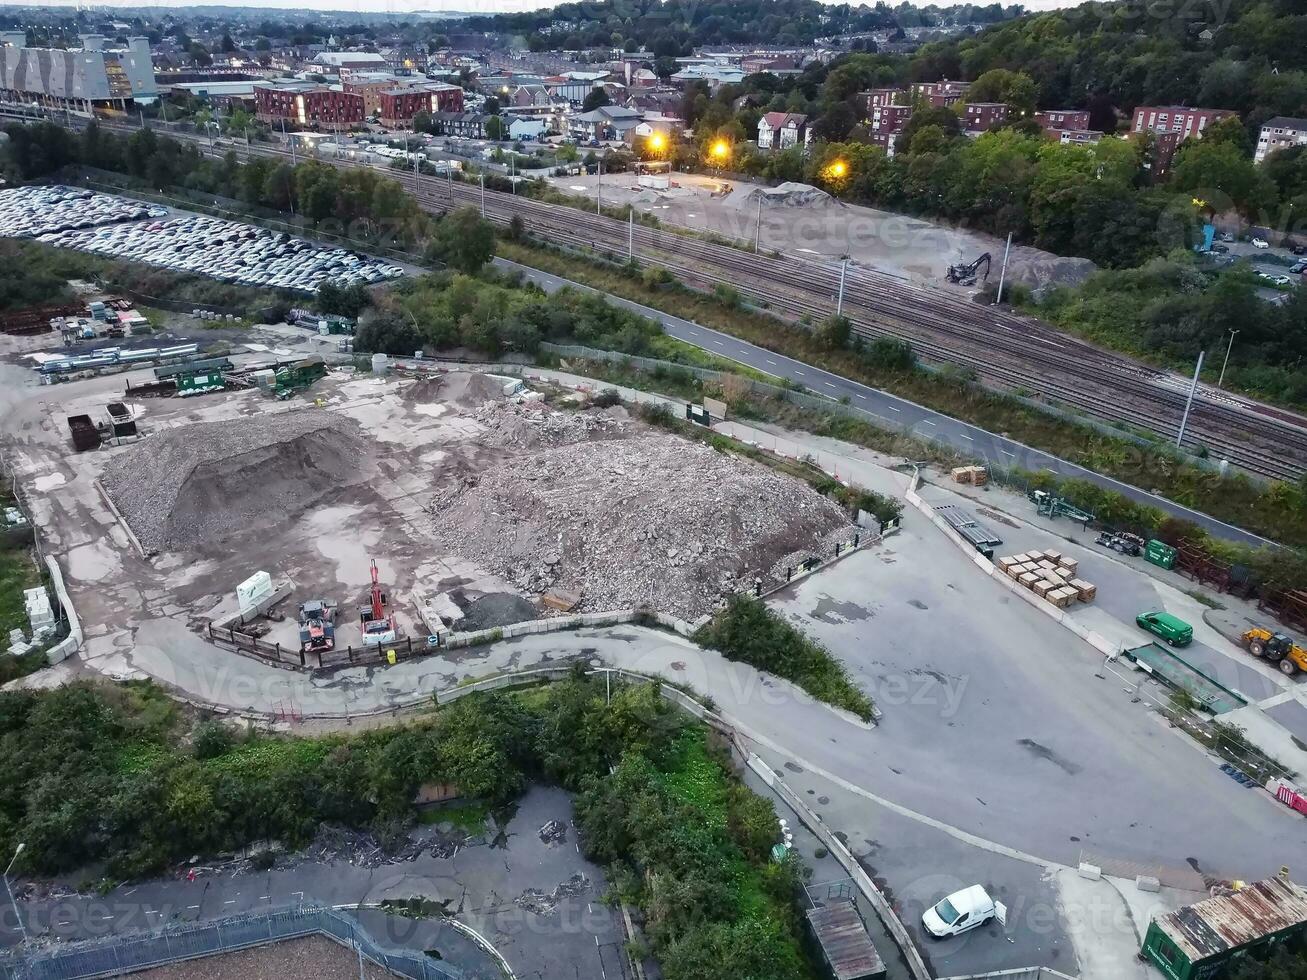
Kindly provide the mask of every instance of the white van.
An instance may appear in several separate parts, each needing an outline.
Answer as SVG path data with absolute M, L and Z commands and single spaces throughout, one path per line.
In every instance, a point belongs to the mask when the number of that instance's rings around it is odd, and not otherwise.
M 936 938 L 942 938 L 958 935 L 993 919 L 1004 925 L 1006 920 L 1006 907 L 1001 903 L 995 902 L 981 885 L 974 885 L 949 895 L 923 913 L 922 922 L 927 933 Z

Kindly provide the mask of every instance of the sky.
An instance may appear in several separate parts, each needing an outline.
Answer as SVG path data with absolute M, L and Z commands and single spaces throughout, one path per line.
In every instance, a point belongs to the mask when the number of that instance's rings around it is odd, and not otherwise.
M 184 6 L 222 5 L 253 8 L 310 9 L 329 11 L 347 10 L 403 14 L 434 13 L 487 13 L 529 11 L 557 5 L 539 0 L 297 0 L 293 4 L 285 0 L 200 0 Z M 1028 10 L 1046 10 L 1074 6 L 1084 0 L 1023 0 Z M 146 0 L 123 0 L 123 6 L 177 9 L 175 3 Z M 87 4 L 74 0 L 44 0 L 41 6 L 69 7 L 78 6 L 114 6 L 110 4 Z M 35 5 L 35 0 L 0 0 L 0 5 Z M 946 5 L 952 0 L 935 0 L 941 5 Z

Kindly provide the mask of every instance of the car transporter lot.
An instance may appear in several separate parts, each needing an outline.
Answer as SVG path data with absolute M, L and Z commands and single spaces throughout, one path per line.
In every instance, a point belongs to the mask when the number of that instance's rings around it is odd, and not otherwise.
M 115 259 L 136 261 L 180 272 L 200 274 L 238 285 L 312 293 L 328 280 L 347 285 L 357 283 L 373 284 L 405 275 L 401 267 L 342 248 L 326 249 L 287 234 L 203 215 L 180 215 L 167 219 L 169 210 L 124 198 L 74 188 L 60 187 L 24 187 L 0 192 L 0 236 L 30 238 L 56 247 L 77 249 Z

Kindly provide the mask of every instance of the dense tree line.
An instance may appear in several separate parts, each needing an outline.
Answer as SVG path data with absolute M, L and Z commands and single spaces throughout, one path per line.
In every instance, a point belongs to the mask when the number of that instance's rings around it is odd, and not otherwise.
M 324 823 L 371 829 L 385 842 L 397 842 L 415 820 L 414 796 L 427 783 L 454 783 L 468 797 L 496 806 L 513 801 L 532 780 L 556 783 L 576 793 L 576 820 L 585 855 L 610 867 L 619 890 L 643 909 L 649 938 L 669 980 L 696 980 L 732 976 L 800 980 L 809 975 L 798 941 L 795 864 L 769 860 L 778 830 L 773 806 L 745 789 L 707 745 L 705 733 L 671 708 L 654 685 L 614 689 L 609 705 L 602 686 L 577 677 L 528 695 L 494 694 L 463 697 L 420 722 L 360 734 L 309 739 L 237 734 L 216 722 L 195 722 L 151 684 L 72 684 L 54 690 L 0 692 L 0 847 L 10 854 L 19 840 L 27 844 L 19 871 L 57 873 L 97 864 L 118 878 L 156 873 L 192 856 L 230 852 L 267 839 L 303 846 Z

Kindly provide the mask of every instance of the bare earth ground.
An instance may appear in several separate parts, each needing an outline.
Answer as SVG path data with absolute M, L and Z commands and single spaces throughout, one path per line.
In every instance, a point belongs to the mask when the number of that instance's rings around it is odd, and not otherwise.
M 192 960 L 144 971 L 135 975 L 143 980 L 358 980 L 360 973 L 357 954 L 322 936 L 311 936 L 235 952 Z M 363 976 L 370 980 L 383 980 L 397 975 L 365 960 Z
M 971 261 L 986 251 L 993 256 L 991 280 L 996 282 L 1005 242 L 982 232 L 857 205 L 844 204 L 807 185 L 783 185 L 779 188 L 694 174 L 674 173 L 669 190 L 640 188 L 633 173 L 552 177 L 549 182 L 563 193 L 594 198 L 601 179 L 600 201 L 617 207 L 630 204 L 668 224 L 753 242 L 759 213 L 758 202 L 762 197 L 760 245 L 765 249 L 837 259 L 846 254 L 856 263 L 915 283 L 968 292 L 945 281 L 947 265 Z M 1009 261 L 1008 278 L 1033 287 L 1048 283 L 1075 284 L 1097 268 L 1087 259 L 1063 257 L 1025 246 L 1014 246 Z

